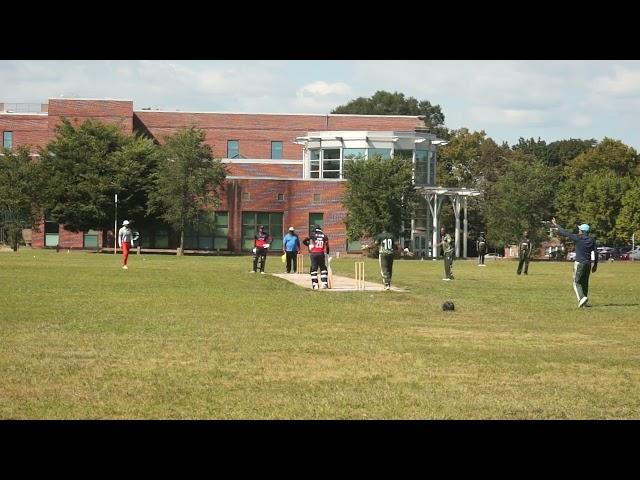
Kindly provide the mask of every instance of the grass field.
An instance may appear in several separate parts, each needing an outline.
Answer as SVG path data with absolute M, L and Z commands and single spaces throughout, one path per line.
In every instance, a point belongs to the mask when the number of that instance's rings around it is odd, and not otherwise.
M 636 419 L 640 418 L 640 262 L 602 263 L 590 282 L 590 308 L 579 310 L 571 285 L 571 262 L 533 262 L 527 277 L 515 275 L 516 262 L 495 259 L 480 269 L 473 260 L 454 262 L 455 282 L 442 282 L 442 261 L 395 261 L 393 284 L 410 292 L 314 292 L 268 275 L 251 275 L 251 257 L 184 257 L 148 255 L 130 257 L 130 271 L 121 270 L 119 256 L 81 252 L 60 252 L 24 249 L 0 253 L 0 419 Z M 353 276 L 353 258 L 332 261 L 334 274 Z M 366 279 L 381 282 L 376 260 L 366 260 Z M 278 257 L 268 257 L 267 272 L 282 273 L 283 266 Z M 454 300 L 456 312 L 442 312 L 441 305 L 444 300 Z

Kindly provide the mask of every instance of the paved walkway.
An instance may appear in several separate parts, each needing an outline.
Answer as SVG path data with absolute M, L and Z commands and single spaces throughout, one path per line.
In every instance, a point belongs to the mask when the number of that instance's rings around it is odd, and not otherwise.
M 384 286 L 380 283 L 367 282 L 365 278 L 364 290 L 358 290 L 356 287 L 356 282 L 354 278 L 333 275 L 332 282 L 333 284 L 331 289 L 321 289 L 318 291 L 331 292 L 360 291 L 370 292 L 373 291 L 384 291 Z M 311 289 L 311 278 L 309 274 L 291 274 L 283 273 L 281 274 L 271 274 L 274 276 L 284 279 L 304 288 Z M 402 292 L 407 292 L 408 290 L 398 288 L 391 285 L 391 291 Z

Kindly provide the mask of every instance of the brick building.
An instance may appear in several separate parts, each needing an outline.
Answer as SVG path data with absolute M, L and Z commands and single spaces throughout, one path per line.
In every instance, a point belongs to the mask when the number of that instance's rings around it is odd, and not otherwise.
M 341 167 L 351 157 L 379 154 L 386 158 L 400 153 L 414 160 L 416 184 L 434 186 L 437 137 L 424 131 L 421 116 L 405 116 L 222 113 L 143 110 L 134 110 L 131 100 L 51 98 L 46 104 L 0 104 L 0 129 L 3 133 L 3 145 L 10 148 L 29 144 L 34 154 L 54 137 L 55 129 L 63 117 L 77 124 L 89 118 L 118 124 L 125 133 L 139 132 L 160 142 L 183 127 L 195 126 L 206 131 L 206 142 L 211 145 L 214 155 L 228 165 L 229 171 L 219 209 L 209 221 L 209 227 L 187 230 L 185 237 L 185 249 L 227 251 L 238 253 L 251 250 L 257 224 L 265 224 L 274 238 L 273 251 L 281 248 L 282 236 L 290 225 L 304 235 L 311 224 L 321 224 L 331 240 L 333 251 L 343 251 L 359 248 L 357 244 L 347 245 L 345 220 L 346 213 L 342 201 L 344 186 Z M 109 247 L 107 233 L 95 231 L 75 233 L 66 231 L 62 225 L 45 221 L 32 232 L 32 246 L 36 248 L 53 247 L 81 249 Z M 143 248 L 177 248 L 178 235 L 160 222 L 131 219 L 141 234 Z M 414 235 L 424 235 L 427 218 L 412 223 L 407 229 L 404 242 L 409 245 L 420 244 Z M 126 212 L 118 212 L 119 221 L 127 217 Z

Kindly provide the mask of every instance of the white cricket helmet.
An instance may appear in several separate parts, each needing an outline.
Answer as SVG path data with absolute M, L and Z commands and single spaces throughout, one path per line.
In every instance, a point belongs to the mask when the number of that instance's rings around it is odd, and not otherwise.
M 122 224 L 124 226 L 126 226 L 130 224 L 130 222 L 128 220 L 124 220 Z

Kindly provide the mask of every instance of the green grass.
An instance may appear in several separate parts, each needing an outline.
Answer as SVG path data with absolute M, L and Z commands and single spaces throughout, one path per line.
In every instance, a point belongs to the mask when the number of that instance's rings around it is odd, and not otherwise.
M 515 275 L 516 263 L 504 260 L 488 262 L 487 268 L 478 268 L 473 260 L 454 262 L 455 282 L 442 282 L 442 261 L 395 261 L 393 284 L 411 292 L 312 292 L 275 277 L 249 274 L 251 257 L 181 257 L 157 255 L 131 256 L 129 271 L 120 270 L 120 256 L 22 249 L 18 252 L 0 252 L 0 419 L 567 419 L 640 419 L 640 262 L 603 263 L 591 280 L 590 309 L 578 309 L 571 285 L 571 263 L 532 262 L 529 277 Z M 334 273 L 353 277 L 353 258 L 332 261 Z M 376 260 L 366 260 L 366 280 L 381 282 Z M 278 257 L 268 257 L 267 272 L 281 273 L 283 265 Z M 442 312 L 441 305 L 446 299 L 455 301 L 456 312 Z

